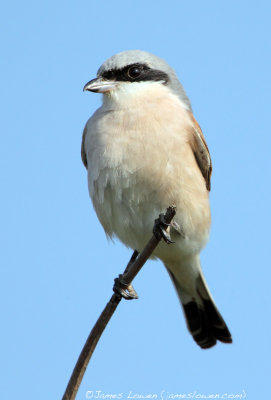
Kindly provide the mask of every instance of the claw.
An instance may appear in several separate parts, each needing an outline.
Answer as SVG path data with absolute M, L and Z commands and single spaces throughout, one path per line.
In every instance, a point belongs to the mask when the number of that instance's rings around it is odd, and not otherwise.
M 117 294 L 118 294 L 122 297 L 127 300 L 138 299 L 138 296 L 132 285 L 133 284 L 127 284 L 122 281 L 122 275 L 119 275 L 119 277 L 115 278 L 114 282 L 113 291 Z
M 167 244 L 172 244 L 175 242 L 171 240 L 170 232 L 169 234 L 161 225 L 160 227 L 160 231 L 162 235 L 162 237 Z
M 160 214 L 158 219 L 155 220 L 154 228 L 153 229 L 153 233 L 158 240 L 160 240 L 160 234 L 164 240 L 167 244 L 171 244 L 175 242 L 171 240 L 170 232 L 167 232 L 168 225 L 169 227 L 171 224 L 166 223 L 164 214 Z

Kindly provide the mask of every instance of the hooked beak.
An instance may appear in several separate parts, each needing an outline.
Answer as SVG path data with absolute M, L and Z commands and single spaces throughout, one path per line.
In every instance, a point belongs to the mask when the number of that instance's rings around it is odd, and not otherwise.
M 109 92 L 114 89 L 116 88 L 117 84 L 115 81 L 105 80 L 103 78 L 99 77 L 90 81 L 84 86 L 83 91 L 89 91 L 99 93 L 104 93 Z

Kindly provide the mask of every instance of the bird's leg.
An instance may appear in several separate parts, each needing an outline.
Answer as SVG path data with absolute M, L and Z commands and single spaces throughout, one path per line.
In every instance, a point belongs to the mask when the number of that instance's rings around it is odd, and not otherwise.
M 129 284 L 128 284 L 122 279 L 129 270 L 131 266 L 135 261 L 138 255 L 139 254 L 137 250 L 135 250 L 123 274 L 120 274 L 114 281 L 113 291 L 118 294 L 122 297 L 127 300 L 136 299 L 138 299 L 138 296 L 131 283 Z
M 171 244 L 174 243 L 171 239 L 170 233 L 168 227 L 172 225 L 170 224 L 165 222 L 165 215 L 160 213 L 159 218 L 156 219 L 155 222 L 153 229 L 153 233 L 155 237 L 159 240 L 160 240 L 161 236 L 167 244 Z

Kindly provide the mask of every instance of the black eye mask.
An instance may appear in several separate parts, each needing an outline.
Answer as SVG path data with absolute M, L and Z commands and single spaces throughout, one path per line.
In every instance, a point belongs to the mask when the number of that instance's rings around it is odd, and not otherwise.
M 127 82 L 155 81 L 163 81 L 164 84 L 167 84 L 169 81 L 169 76 L 165 72 L 148 67 L 146 64 L 142 64 L 136 63 L 138 64 L 131 64 L 121 69 L 113 69 L 103 72 L 101 76 L 107 80 L 113 80 Z

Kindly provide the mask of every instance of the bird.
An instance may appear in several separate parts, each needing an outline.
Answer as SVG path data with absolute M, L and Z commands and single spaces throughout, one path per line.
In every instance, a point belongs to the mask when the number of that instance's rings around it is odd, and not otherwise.
M 174 70 L 161 58 L 143 50 L 127 50 L 116 54 L 105 61 L 98 70 L 96 77 L 85 84 L 83 90 L 102 94 L 102 104 L 87 121 L 83 133 L 81 151 L 82 161 L 88 172 L 88 186 L 90 197 L 98 218 L 108 238 L 117 238 L 129 248 L 141 252 L 152 234 L 154 219 L 170 205 L 176 205 L 177 212 L 172 223 L 164 231 L 167 240 L 175 243 L 169 246 L 165 241 L 160 242 L 153 254 L 154 259 L 160 259 L 168 272 L 180 300 L 188 329 L 196 343 L 203 349 L 211 348 L 219 341 L 225 343 L 232 343 L 231 334 L 212 297 L 201 268 L 200 255 L 209 238 L 211 219 L 209 196 L 211 185 L 212 162 L 206 142 L 200 127 L 193 114 L 190 101 Z

